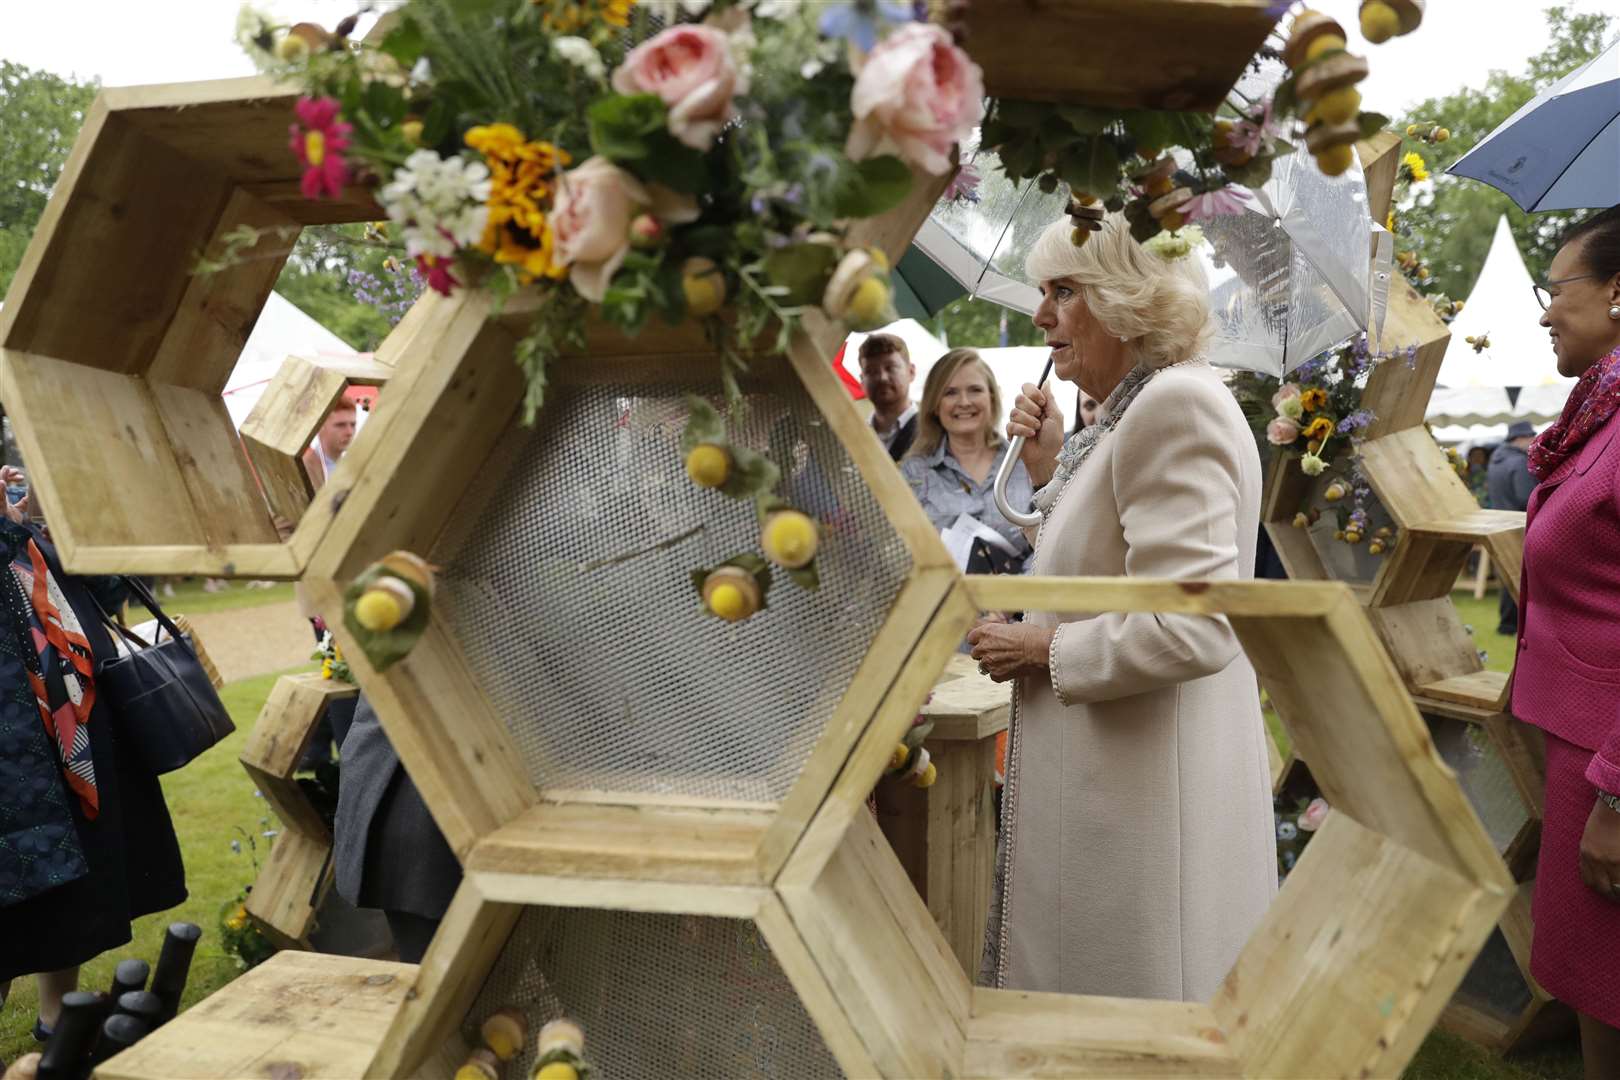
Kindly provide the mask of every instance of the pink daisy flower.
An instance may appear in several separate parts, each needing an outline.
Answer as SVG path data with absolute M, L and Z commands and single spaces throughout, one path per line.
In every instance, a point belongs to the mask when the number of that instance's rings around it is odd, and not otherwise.
M 1188 223 L 1207 222 L 1218 217 L 1235 215 L 1244 212 L 1250 204 L 1250 197 L 1247 192 L 1235 185 L 1228 185 L 1223 188 L 1196 196 L 1179 209 Z
M 347 148 L 352 125 L 338 120 L 339 102 L 331 97 L 313 98 L 303 97 L 294 105 L 298 123 L 290 124 L 290 148 L 305 169 L 301 182 L 301 191 L 307 199 L 338 198 L 348 177 L 348 167 L 342 152 Z

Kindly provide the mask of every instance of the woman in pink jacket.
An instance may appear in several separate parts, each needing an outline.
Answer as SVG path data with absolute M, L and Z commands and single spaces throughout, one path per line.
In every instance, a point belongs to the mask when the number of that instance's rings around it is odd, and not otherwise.
M 1545 731 L 1547 769 L 1543 832 L 1534 900 L 1533 974 L 1546 990 L 1579 1011 L 1587 1078 L 1620 1076 L 1620 437 L 1620 232 L 1619 205 L 1588 220 L 1572 232 L 1551 264 L 1546 283 L 1536 287 L 1561 374 L 1579 378 L 1558 421 L 1539 436 L 1529 450 L 1529 469 L 1539 482 L 1528 505 L 1521 597 L 1521 616 L 1512 697 L 1513 714 Z

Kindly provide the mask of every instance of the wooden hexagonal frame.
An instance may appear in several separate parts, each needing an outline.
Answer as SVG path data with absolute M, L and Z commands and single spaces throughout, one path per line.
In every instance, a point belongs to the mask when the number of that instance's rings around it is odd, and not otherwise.
M 314 497 L 315 487 L 300 459 L 349 385 L 384 386 L 394 371 L 387 363 L 360 358 L 313 358 L 287 357 L 239 429 L 242 442 L 272 513 L 289 522 L 299 522 Z
M 0 311 L 0 389 L 65 564 L 74 573 L 134 573 L 289 578 L 297 576 L 330 519 L 330 506 L 305 516 L 287 545 L 280 542 L 220 394 L 301 226 L 377 219 L 382 216 L 367 189 L 353 185 L 340 200 L 310 202 L 299 192 L 300 167 L 285 145 L 297 88 L 261 78 L 103 90 L 93 104 Z M 199 253 L 217 259 L 230 232 L 243 226 L 265 231 L 239 262 L 210 274 L 192 273 Z
M 785 866 L 774 879 L 745 884 L 672 882 L 660 867 L 637 880 L 581 878 L 568 866 L 516 875 L 469 858 L 468 879 L 421 969 L 419 980 L 368 1076 L 400 1076 L 452 1070 L 466 1048 L 452 1036 L 505 943 L 521 905 L 533 903 L 722 915 L 755 919 L 840 1065 L 852 1076 L 1177 1076 L 1394 1075 L 1415 1052 L 1515 892 L 1497 853 L 1443 762 L 1360 607 L 1343 585 L 969 577 L 954 584 Z M 1134 1001 L 975 988 L 878 829 L 865 801 L 894 742 L 944 668 L 962 632 L 979 610 L 1138 611 L 1226 615 L 1258 668 L 1286 696 L 1315 703 L 1298 736 L 1335 808 L 1212 1003 Z

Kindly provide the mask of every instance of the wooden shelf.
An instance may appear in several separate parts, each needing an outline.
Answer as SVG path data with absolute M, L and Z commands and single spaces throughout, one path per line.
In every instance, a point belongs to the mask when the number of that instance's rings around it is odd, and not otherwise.
M 1483 543 L 1487 538 L 1506 533 L 1522 533 L 1525 526 L 1524 512 L 1481 509 L 1462 516 L 1439 520 L 1416 522 L 1405 526 L 1407 531 L 1425 533 L 1439 538 L 1450 539 L 1469 544 Z
M 1280 17 L 1278 5 L 1262 0 L 971 0 L 964 15 L 967 49 L 983 70 L 987 95 L 1001 98 L 1050 101 L 1101 107 L 1212 111 L 1220 105 Z
M 1459 705 L 1494 715 L 1506 711 L 1508 674 L 1492 671 L 1477 671 L 1468 674 L 1453 676 L 1416 687 L 1414 695 L 1422 708 L 1431 702 Z
M 763 885 L 758 853 L 773 814 L 751 810 L 709 810 L 686 807 L 640 806 L 541 802 L 476 843 L 464 863 L 469 872 L 515 876 L 652 879 L 670 882 L 739 885 Z

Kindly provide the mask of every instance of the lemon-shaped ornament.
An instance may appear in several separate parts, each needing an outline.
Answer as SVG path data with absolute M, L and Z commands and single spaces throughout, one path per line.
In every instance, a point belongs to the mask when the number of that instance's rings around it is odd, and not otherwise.
M 1381 44 L 1396 36 L 1400 31 L 1400 18 L 1394 8 L 1381 0 L 1371 0 L 1361 6 L 1360 17 L 1361 31 L 1366 40 L 1374 44 Z
M 759 611 L 763 605 L 763 591 L 753 573 L 741 567 L 733 566 L 722 566 L 709 573 L 705 579 L 702 588 L 703 603 L 708 612 L 728 622 L 744 621 Z
M 709 442 L 694 447 L 688 454 L 685 461 L 685 468 L 688 476 L 697 485 L 704 488 L 718 488 L 725 484 L 731 472 L 732 460 L 731 455 L 725 447 Z
M 1345 86 L 1324 94 L 1313 107 L 1315 118 L 1329 124 L 1343 124 L 1356 118 L 1359 114 L 1362 98 L 1361 93 L 1353 86 Z
M 786 509 L 775 511 L 767 516 L 761 536 L 762 547 L 767 557 L 776 564 L 791 570 L 804 567 L 815 557 L 819 541 L 816 525 L 809 516 L 800 511 Z
M 355 618 L 365 629 L 375 632 L 385 632 L 395 629 L 409 616 L 415 605 L 415 594 L 406 582 L 391 576 L 381 576 L 358 599 L 355 606 Z
M 575 1066 L 568 1061 L 554 1060 L 541 1065 L 534 1073 L 534 1080 L 578 1080 L 579 1074 Z
M 480 1028 L 480 1033 L 486 1046 L 502 1061 L 510 1060 L 521 1051 L 527 1040 L 527 1023 L 523 1013 L 516 1008 L 508 1007 L 499 1010 L 484 1020 Z
M 686 260 L 682 265 L 682 284 L 688 314 L 699 318 L 714 314 L 723 306 L 727 295 L 725 279 L 717 264 L 705 257 L 695 256 Z

